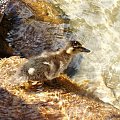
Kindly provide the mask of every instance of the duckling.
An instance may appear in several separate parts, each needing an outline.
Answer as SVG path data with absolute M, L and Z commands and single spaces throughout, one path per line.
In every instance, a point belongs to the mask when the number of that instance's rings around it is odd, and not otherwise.
M 18 75 L 28 78 L 28 80 L 37 81 L 42 82 L 40 83 L 44 83 L 44 81 L 52 80 L 53 79 L 60 76 L 60 74 L 64 72 L 64 71 L 68 66 L 71 60 L 74 56 L 75 55 L 78 53 L 83 52 L 89 52 L 91 51 L 83 47 L 82 46 L 78 41 L 70 41 L 67 46 L 63 49 L 53 53 L 47 53 L 47 52 L 39 56 L 34 57 L 30 59 L 29 60 L 28 62 L 23 65 L 20 71 L 20 74 Z

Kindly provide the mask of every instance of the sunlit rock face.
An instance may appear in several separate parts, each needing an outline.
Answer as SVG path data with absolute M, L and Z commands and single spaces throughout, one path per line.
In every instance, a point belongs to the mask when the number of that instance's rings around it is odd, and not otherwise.
M 37 88 L 33 87 L 33 88 L 27 90 L 23 89 L 22 90 L 20 86 L 13 87 L 14 83 L 10 81 L 10 80 L 18 69 L 22 65 L 27 61 L 27 59 L 18 57 L 19 56 L 13 56 L 15 57 L 5 58 L 0 60 L 0 120 L 53 120 L 97 120 L 109 120 L 120 120 L 120 110 L 117 109 L 110 105 L 104 103 L 96 99 L 92 96 L 88 94 L 87 96 L 82 96 L 81 94 L 85 92 L 84 87 L 85 86 L 77 86 L 67 78 L 62 76 L 58 78 L 57 77 L 58 81 L 59 84 L 55 84 L 55 86 L 53 87 L 42 85 L 44 86 L 40 86 Z M 19 81 L 19 77 L 16 77 L 15 81 Z
M 86 0 L 63 0 L 65 1 L 57 0 L 50 0 L 55 4 L 59 4 L 61 9 L 70 17 L 71 21 L 70 20 L 71 25 L 73 28 L 78 40 L 82 42 L 87 48 L 91 49 L 91 53 L 88 55 L 83 55 L 83 59 L 81 62 L 79 71 L 76 76 L 73 77 L 76 82 L 80 83 L 85 80 L 89 80 L 90 82 L 88 86 L 88 90 L 93 91 L 95 95 L 105 102 L 112 103 L 115 107 L 120 108 L 120 52 L 119 54 L 120 48 L 120 1 L 118 0 L 104 0 L 100 1 L 94 0 L 90 1 Z

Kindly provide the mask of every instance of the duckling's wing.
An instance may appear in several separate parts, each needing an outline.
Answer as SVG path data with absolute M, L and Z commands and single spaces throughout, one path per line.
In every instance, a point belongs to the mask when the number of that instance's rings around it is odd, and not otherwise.
M 48 80 L 53 80 L 51 79 L 55 78 L 55 69 L 56 67 L 53 61 L 49 61 L 51 62 L 43 62 L 44 65 L 48 65 L 49 69 L 49 71 L 45 71 L 44 73 L 46 77 Z

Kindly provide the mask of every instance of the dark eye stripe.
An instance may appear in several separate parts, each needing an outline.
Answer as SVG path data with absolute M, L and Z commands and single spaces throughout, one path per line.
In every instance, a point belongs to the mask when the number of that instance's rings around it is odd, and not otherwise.
M 81 43 L 80 43 L 77 41 L 72 41 L 72 46 L 75 48 L 82 46 Z

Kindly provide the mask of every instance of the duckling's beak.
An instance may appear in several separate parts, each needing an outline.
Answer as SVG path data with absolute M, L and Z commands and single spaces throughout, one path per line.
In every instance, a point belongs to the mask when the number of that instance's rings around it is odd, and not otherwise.
M 81 48 L 81 52 L 90 52 L 90 50 L 86 48 L 82 47 Z

